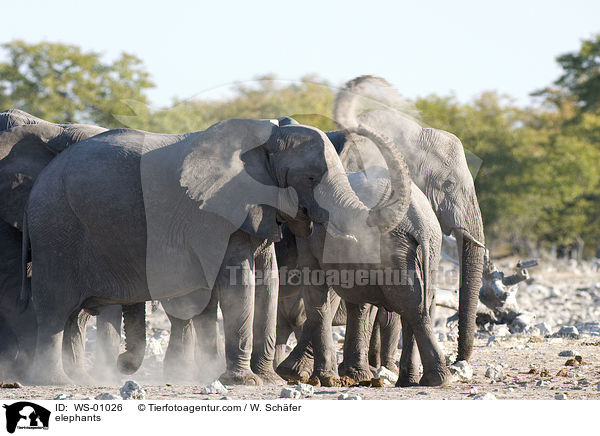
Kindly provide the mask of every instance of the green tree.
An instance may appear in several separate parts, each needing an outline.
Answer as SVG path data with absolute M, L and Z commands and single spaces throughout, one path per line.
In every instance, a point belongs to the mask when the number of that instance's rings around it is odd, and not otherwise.
M 143 91 L 154 86 L 144 69 L 141 60 L 130 54 L 122 53 L 118 59 L 111 63 L 104 62 L 100 54 L 92 51 L 84 52 L 78 46 L 46 42 L 31 44 L 17 40 L 0 46 L 6 52 L 7 62 L 0 62 L 0 107 L 4 109 L 12 107 L 16 107 L 53 122 L 90 122 L 109 127 L 121 127 L 122 125 L 112 114 L 131 114 L 131 110 L 123 101 L 132 100 L 147 104 L 147 98 Z

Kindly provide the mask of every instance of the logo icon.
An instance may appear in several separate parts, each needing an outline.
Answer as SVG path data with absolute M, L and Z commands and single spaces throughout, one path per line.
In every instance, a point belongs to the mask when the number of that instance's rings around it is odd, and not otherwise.
M 24 401 L 2 406 L 6 409 L 6 428 L 9 433 L 14 433 L 17 428 L 22 429 L 48 429 L 50 416 L 50 411 L 41 406 L 31 402 Z

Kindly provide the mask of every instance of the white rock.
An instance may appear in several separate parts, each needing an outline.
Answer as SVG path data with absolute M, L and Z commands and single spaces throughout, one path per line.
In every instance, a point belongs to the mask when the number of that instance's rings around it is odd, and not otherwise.
M 511 335 L 511 333 L 507 326 L 504 324 L 497 324 L 499 325 L 495 325 L 492 332 L 493 332 L 494 337 L 498 338 L 507 337 Z
M 299 384 L 294 388 L 300 393 L 302 397 L 312 397 L 314 394 L 314 388 L 312 385 L 306 384 Z
M 554 398 L 557 400 L 566 400 L 568 399 L 567 394 L 563 393 L 557 393 Z
M 488 393 L 477 395 L 474 398 L 473 396 L 473 400 L 495 400 L 497 399 L 494 394 L 488 392 Z
M 359 395 L 353 394 L 343 393 L 338 396 L 338 400 L 362 400 L 362 399 Z
M 123 399 L 127 400 L 131 399 L 136 400 L 141 400 L 145 399 L 146 394 L 143 388 L 136 382 L 132 380 L 127 380 L 124 384 L 120 389 L 120 394 Z
M 477 387 L 472 387 L 470 390 L 470 394 L 473 395 L 477 395 L 479 392 Z
M 579 336 L 579 332 L 577 328 L 574 326 L 562 326 L 558 332 L 557 333 L 558 336 L 563 337 L 569 337 L 574 338 L 578 336 Z
M 216 380 L 211 383 L 203 387 L 200 392 L 203 394 L 224 394 L 228 393 L 228 392 L 227 388 L 218 380 Z
M 473 370 L 471 366 L 468 362 L 463 360 L 464 361 L 459 361 L 449 366 L 449 370 L 456 379 L 461 380 L 471 380 L 473 376 Z
M 287 387 L 285 387 L 281 390 L 280 397 L 281 398 L 300 399 L 301 395 L 300 391 Z
M 539 329 L 541 335 L 547 335 L 552 334 L 552 330 L 551 326 L 547 323 L 545 322 L 541 322 L 543 323 L 536 324 L 535 328 Z
M 505 377 L 502 365 L 498 365 L 488 364 L 488 367 L 485 374 L 485 377 L 490 378 L 494 380 L 503 380 Z
M 393 372 L 382 365 L 380 368 L 375 371 L 374 376 L 375 378 L 379 378 L 383 380 L 385 386 L 386 385 L 390 385 L 394 386 L 398 379 L 398 375 Z
M 105 392 L 98 395 L 93 399 L 98 400 L 105 401 L 108 400 L 119 400 L 120 398 L 109 393 Z
M 512 321 L 511 326 L 512 331 L 518 332 L 522 332 L 531 327 L 532 326 L 536 316 L 534 313 L 525 311 L 521 313 Z
M 536 386 L 545 386 L 546 384 L 547 383 L 542 380 L 539 380 L 536 384 Z
M 71 397 L 72 399 L 72 395 L 69 396 L 69 397 L 65 394 L 63 393 L 61 393 L 52 399 L 55 400 L 65 400 L 70 398 Z

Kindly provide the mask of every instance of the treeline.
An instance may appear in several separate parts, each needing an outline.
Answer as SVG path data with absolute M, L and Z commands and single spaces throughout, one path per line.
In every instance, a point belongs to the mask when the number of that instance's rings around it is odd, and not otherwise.
M 431 95 L 414 101 L 424 124 L 453 132 L 463 141 L 474 176 L 488 241 L 515 250 L 528 250 L 573 244 L 585 240 L 586 253 L 593 256 L 600 245 L 600 35 L 582 43 L 579 50 L 557 57 L 564 74 L 543 90 L 532 90 L 537 102 L 530 107 L 517 106 L 507 97 L 488 90 L 465 104 L 452 96 Z M 222 119 L 235 117 L 266 118 L 291 115 L 303 122 L 329 131 L 336 127 L 331 118 L 336 88 L 316 77 L 306 77 L 295 83 L 278 81 L 268 75 L 252 82 L 233 85 L 228 91 L 228 97 L 209 99 L 200 95 L 188 100 L 175 100 L 168 108 L 151 109 L 146 91 L 154 86 L 141 61 L 133 55 L 124 53 L 112 63 L 104 62 L 100 53 L 86 52 L 75 46 L 48 43 L 28 44 L 19 40 L 2 45 L 6 60 L 0 63 L 0 109 L 17 107 L 47 120 L 57 122 L 87 122 L 109 127 L 129 127 L 158 132 L 173 133 L 200 130 Z

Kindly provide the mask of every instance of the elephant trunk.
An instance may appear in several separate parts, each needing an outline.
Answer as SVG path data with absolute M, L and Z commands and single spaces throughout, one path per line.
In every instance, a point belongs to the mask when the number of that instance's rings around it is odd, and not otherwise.
M 459 299 L 459 327 L 458 350 L 457 360 L 468 360 L 472 353 L 476 323 L 476 317 L 483 266 L 484 248 L 480 245 L 484 242 L 483 233 L 483 226 L 481 220 L 481 215 L 479 214 L 479 219 L 472 230 L 457 230 L 455 234 L 459 250 L 460 276 Z
M 392 230 L 399 225 L 401 221 L 407 213 L 410 201 L 411 180 L 409 170 L 403 156 L 394 145 L 392 140 L 380 134 L 360 126 L 350 131 L 366 137 L 375 143 L 387 164 L 392 192 L 390 198 L 384 206 L 371 209 L 367 223 L 372 226 L 378 226 L 383 234 Z
M 145 352 L 146 342 L 145 307 L 145 302 L 122 306 L 126 351 L 118 356 L 117 362 L 117 366 L 120 372 L 124 374 L 131 374 L 137 371 L 142 364 Z

